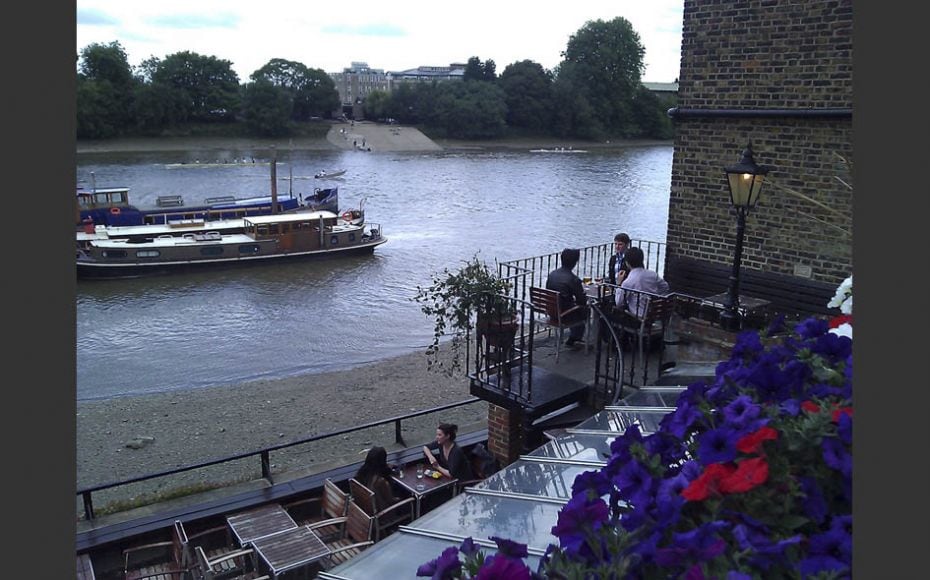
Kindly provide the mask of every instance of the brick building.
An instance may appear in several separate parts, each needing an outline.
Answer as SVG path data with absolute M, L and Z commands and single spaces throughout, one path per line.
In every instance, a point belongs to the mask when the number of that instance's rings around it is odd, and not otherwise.
M 852 239 L 834 226 L 852 231 L 852 191 L 837 178 L 852 184 L 848 168 L 836 154 L 852 162 L 852 0 L 684 0 L 681 64 L 677 107 L 669 112 L 676 126 L 667 240 L 666 276 L 673 288 L 683 291 L 705 288 L 705 294 L 723 291 L 734 258 L 735 210 L 731 207 L 723 167 L 737 163 L 746 144 L 751 141 L 757 163 L 771 167 L 759 204 L 748 215 L 742 259 L 741 293 L 771 299 L 778 309 L 812 312 L 823 311 L 837 284 L 852 272 Z M 795 190 L 838 212 L 842 217 L 787 192 L 775 184 Z M 807 299 L 791 300 L 792 291 L 806 295 Z

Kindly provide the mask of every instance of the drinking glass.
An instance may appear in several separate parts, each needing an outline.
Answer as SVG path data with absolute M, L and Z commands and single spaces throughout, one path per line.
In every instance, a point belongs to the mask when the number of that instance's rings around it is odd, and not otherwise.
M 587 285 L 591 284 L 592 280 L 593 279 L 589 276 L 585 276 L 584 278 L 583 276 L 583 282 L 586 286 Z
M 424 474 L 424 469 L 422 465 L 418 465 L 416 471 L 416 475 L 417 479 L 422 479 Z

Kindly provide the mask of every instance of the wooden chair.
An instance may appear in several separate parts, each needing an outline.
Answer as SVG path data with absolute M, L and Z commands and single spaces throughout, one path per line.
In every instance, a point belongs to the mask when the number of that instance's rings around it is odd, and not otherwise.
M 179 533 L 177 526 L 172 529 L 172 537 L 170 541 L 155 542 L 136 546 L 132 546 L 123 550 L 124 563 L 123 576 L 125 580 L 181 580 L 186 577 L 188 569 L 184 561 L 184 539 Z
M 625 299 L 629 296 L 637 299 L 638 310 L 644 314 L 641 318 L 630 312 L 622 311 L 615 316 L 615 326 L 636 337 L 638 357 L 643 366 L 643 385 L 647 382 L 648 366 L 645 353 L 652 340 L 658 338 L 660 342 L 660 349 L 659 368 L 661 369 L 664 346 L 664 336 L 674 310 L 675 302 L 675 295 L 660 295 L 628 289 L 623 289 Z M 632 385 L 635 368 L 631 363 L 630 368 L 630 380 Z M 647 301 L 645 306 L 640 305 L 642 301 Z
M 323 491 L 321 496 L 298 500 L 284 505 L 284 507 L 299 525 L 314 524 L 329 519 L 342 517 L 346 515 L 350 500 L 350 495 L 338 487 L 331 479 L 327 478 L 324 482 Z M 339 526 L 333 525 L 329 527 L 320 527 L 313 529 L 324 541 L 339 534 Z
M 340 538 L 326 543 L 332 552 L 327 556 L 328 568 L 338 565 L 350 559 L 374 543 L 372 537 L 375 527 L 373 517 L 368 515 L 356 503 L 349 503 L 346 516 L 326 520 L 306 526 L 311 530 L 315 532 L 320 529 L 336 526 L 340 529 Z
M 470 487 L 485 480 L 489 476 L 497 472 L 500 468 L 498 460 L 491 454 L 483 444 L 478 443 L 467 453 L 474 479 L 455 482 L 455 494 L 461 493 L 465 488 Z
M 233 570 L 235 561 L 220 559 L 225 555 L 237 552 L 239 548 L 232 538 L 231 531 L 227 525 L 209 525 L 205 527 L 192 525 L 193 532 L 191 534 L 181 521 L 176 520 L 174 524 L 174 533 L 179 539 L 182 549 L 182 566 L 186 569 L 193 569 L 199 567 L 199 562 L 195 551 L 197 547 L 203 552 L 206 559 L 216 562 L 216 569 L 224 572 Z
M 382 509 L 377 503 L 375 492 L 351 477 L 349 481 L 351 495 L 354 503 L 358 505 L 365 513 L 373 518 L 374 530 L 374 542 L 379 541 L 383 532 L 399 524 L 412 521 L 414 517 L 414 498 L 406 498 Z
M 587 316 L 580 316 L 585 310 L 583 306 L 575 305 L 568 309 L 562 310 L 559 305 L 559 292 L 539 287 L 530 287 L 530 300 L 534 311 L 543 314 L 545 318 L 538 319 L 548 326 L 550 330 L 555 329 L 557 341 L 556 346 L 556 363 L 558 362 L 564 331 L 580 325 L 585 325 L 587 321 Z
M 238 550 L 212 559 L 208 558 L 201 546 L 195 546 L 194 551 L 196 562 L 194 577 L 200 580 L 269 580 L 269 576 L 261 573 L 257 569 L 253 550 L 250 548 Z

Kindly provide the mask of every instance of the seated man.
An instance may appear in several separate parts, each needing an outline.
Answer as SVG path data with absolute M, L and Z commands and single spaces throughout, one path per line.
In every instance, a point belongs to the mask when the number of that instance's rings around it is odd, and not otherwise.
M 644 268 L 644 252 L 638 247 L 632 247 L 625 253 L 625 259 L 631 270 L 621 284 L 621 289 L 617 291 L 615 298 L 618 310 L 626 309 L 629 313 L 641 319 L 645 316 L 648 305 L 648 298 L 634 292 L 624 292 L 624 289 L 636 290 L 661 295 L 669 294 L 670 290 L 669 284 L 655 272 Z
M 625 260 L 625 253 L 631 242 L 630 237 L 625 233 L 618 233 L 614 238 L 615 252 L 611 257 L 608 264 L 608 272 L 607 281 L 611 284 L 616 285 L 622 283 L 623 279 L 630 269 Z
M 561 254 L 561 266 L 549 274 L 546 283 L 546 289 L 559 291 L 559 305 L 560 311 L 564 312 L 575 306 L 581 306 L 561 319 L 563 323 L 569 323 L 580 320 L 586 320 L 588 315 L 587 308 L 587 298 L 580 278 L 572 272 L 579 259 L 581 252 L 577 249 L 564 249 Z M 571 327 L 569 337 L 564 344 L 570 347 L 581 340 L 586 327 L 582 324 Z

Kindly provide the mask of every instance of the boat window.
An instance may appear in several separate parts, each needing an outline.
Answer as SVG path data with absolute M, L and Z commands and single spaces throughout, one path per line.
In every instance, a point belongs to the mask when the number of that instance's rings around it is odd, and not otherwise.
M 259 253 L 260 249 L 259 245 L 255 244 L 249 244 L 245 245 L 239 245 L 239 254 L 254 254 Z
M 338 245 L 339 239 L 338 235 L 332 235 L 330 245 L 334 246 L 337 245 Z
M 290 231 L 290 224 L 281 224 L 281 232 L 282 234 L 291 232 Z
M 356 235 L 354 232 L 350 232 L 352 233 L 349 233 L 349 237 L 348 241 L 351 242 L 355 242 L 356 240 Z
M 209 247 L 204 247 L 200 249 L 201 255 L 210 256 L 223 254 L 224 250 L 222 246 L 207 246 Z
M 160 251 L 156 250 L 140 250 L 136 252 L 136 258 L 152 258 L 160 256 Z
M 108 258 L 123 258 L 127 256 L 127 252 L 124 250 L 102 250 L 102 256 Z
M 270 224 L 269 227 L 269 233 L 273 235 L 278 234 L 280 231 L 279 224 Z
M 268 227 L 265 225 L 260 225 L 256 227 L 256 231 L 258 235 L 267 235 L 268 233 Z

